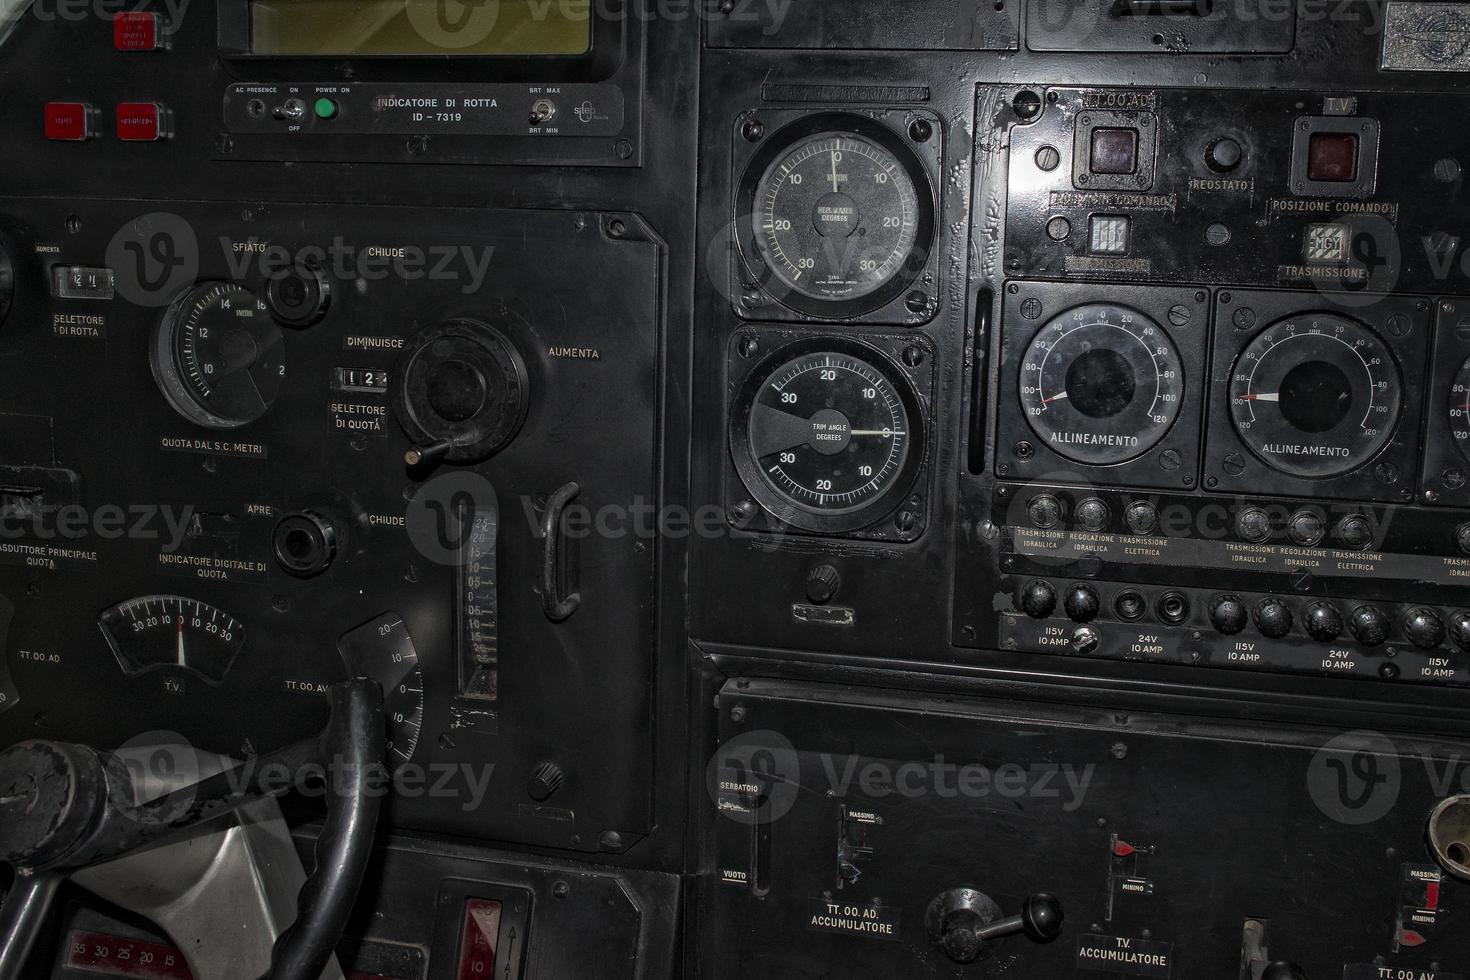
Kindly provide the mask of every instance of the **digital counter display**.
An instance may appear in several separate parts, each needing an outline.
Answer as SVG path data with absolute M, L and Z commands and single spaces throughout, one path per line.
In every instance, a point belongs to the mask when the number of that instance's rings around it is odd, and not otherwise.
M 384 0 L 253 0 L 250 4 L 251 50 L 254 54 L 276 56 L 572 56 L 587 53 L 591 43 L 591 0 Z

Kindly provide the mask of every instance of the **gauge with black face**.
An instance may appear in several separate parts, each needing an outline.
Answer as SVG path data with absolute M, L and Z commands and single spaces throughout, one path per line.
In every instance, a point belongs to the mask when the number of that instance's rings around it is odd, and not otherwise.
M 750 272 L 782 303 L 801 312 L 830 317 L 852 316 L 881 307 L 898 295 L 924 267 L 932 246 L 934 219 L 931 185 L 923 164 L 899 136 L 871 120 L 842 114 L 822 114 L 789 126 L 771 137 L 768 145 L 752 159 L 742 185 L 738 213 L 745 224 L 740 244 Z
M 1120 304 L 1099 302 L 1071 309 L 1053 318 L 1034 334 L 1022 361 L 1018 386 L 1023 411 L 1036 436 L 1055 452 L 1074 461 L 1094 465 L 1118 464 L 1142 456 L 1164 438 L 1179 415 L 1186 381 L 1179 353 L 1166 331 L 1145 314 Z
M 157 383 L 172 407 L 188 420 L 205 427 L 230 430 L 263 417 L 279 393 L 286 373 L 282 332 L 269 314 L 267 304 L 239 283 L 211 282 L 192 286 L 170 304 L 155 332 L 150 361 Z
M 1309 313 L 1276 322 L 1257 335 L 1241 352 L 1231 370 L 1229 394 L 1233 423 L 1242 440 L 1251 451 L 1270 467 L 1293 476 L 1320 478 L 1340 475 L 1366 464 L 1389 442 L 1397 425 L 1403 401 L 1403 379 L 1397 363 L 1380 338 L 1364 324 L 1332 313 Z
M 125 674 L 131 677 L 161 669 L 189 672 L 216 686 L 222 682 L 245 642 L 246 630 L 243 624 L 221 609 L 198 600 L 178 595 L 149 595 L 128 600 L 106 610 L 99 616 L 99 627 Z
M 1470 461 L 1470 359 L 1466 359 L 1459 367 L 1452 381 L 1447 407 L 1451 436 L 1460 454 Z
M 338 648 L 351 676 L 375 679 L 383 690 L 386 746 L 390 768 L 397 768 L 410 761 L 416 750 L 423 722 L 424 698 L 423 672 L 413 640 L 401 615 L 395 612 L 386 612 L 339 637 Z
M 795 526 L 826 530 L 860 526 L 887 501 L 898 499 L 911 485 L 923 451 L 923 420 L 911 385 L 880 353 L 857 344 L 815 341 L 783 350 L 752 373 L 732 419 L 732 446 L 737 466 L 749 490 L 775 514 Z

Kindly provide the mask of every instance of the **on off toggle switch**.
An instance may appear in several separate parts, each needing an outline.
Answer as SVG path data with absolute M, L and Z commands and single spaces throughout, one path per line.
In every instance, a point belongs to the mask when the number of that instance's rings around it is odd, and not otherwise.
M 169 123 L 170 113 L 163 105 L 153 102 L 127 102 L 116 105 L 116 133 L 119 141 L 138 142 L 153 142 L 168 138 L 171 134 Z

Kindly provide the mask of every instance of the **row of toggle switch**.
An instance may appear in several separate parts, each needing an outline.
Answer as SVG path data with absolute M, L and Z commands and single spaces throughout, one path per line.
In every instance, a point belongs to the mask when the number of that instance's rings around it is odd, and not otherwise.
M 1310 601 L 1301 611 L 1301 626 L 1306 635 L 1320 642 L 1333 643 L 1347 633 L 1363 646 L 1376 647 L 1390 640 L 1395 622 L 1383 609 L 1371 603 L 1360 603 L 1345 614 L 1337 604 L 1326 599 Z M 1273 639 L 1285 638 L 1297 624 L 1297 615 L 1285 600 L 1267 595 L 1252 605 L 1237 595 L 1227 593 L 1214 596 L 1206 609 L 1211 626 L 1222 635 L 1237 635 L 1253 623 L 1260 634 Z M 1455 612 L 1447 622 L 1436 609 L 1415 605 L 1400 615 L 1398 625 L 1405 639 L 1420 649 L 1434 650 L 1450 640 L 1462 651 L 1470 652 L 1470 612 Z M 1089 623 L 1101 615 L 1103 603 L 1097 588 L 1088 583 L 1073 583 L 1059 601 L 1064 615 L 1076 623 Z M 1023 586 L 1019 599 L 1020 610 L 1033 619 L 1046 619 L 1057 611 L 1059 600 L 1055 586 L 1045 580 L 1035 579 Z M 1171 590 L 1162 594 L 1154 605 L 1158 619 L 1168 625 L 1180 625 L 1189 618 L 1190 602 L 1186 594 Z M 1114 614 L 1126 623 L 1142 619 L 1150 605 L 1138 590 L 1124 589 L 1114 600 Z

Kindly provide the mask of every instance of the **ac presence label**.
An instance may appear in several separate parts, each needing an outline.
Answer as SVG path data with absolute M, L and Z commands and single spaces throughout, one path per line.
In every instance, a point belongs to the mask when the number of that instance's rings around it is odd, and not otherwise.
M 1100 971 L 1151 977 L 1172 977 L 1172 944 L 1166 942 L 1091 934 L 1085 934 L 1078 939 L 1077 963 L 1079 968 Z

